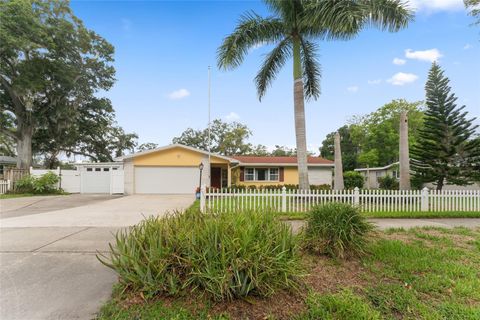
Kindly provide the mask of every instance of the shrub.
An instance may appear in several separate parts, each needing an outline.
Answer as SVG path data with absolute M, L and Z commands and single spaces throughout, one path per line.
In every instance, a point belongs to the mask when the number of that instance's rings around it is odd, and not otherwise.
M 31 175 L 27 175 L 16 181 L 15 186 L 15 191 L 19 193 L 24 193 L 43 194 L 54 193 L 59 191 L 57 185 L 60 179 L 57 175 L 51 172 L 48 172 L 38 177 L 35 177 Z
M 339 203 L 329 203 L 324 205 L 314 207 L 308 214 L 307 225 L 305 231 L 304 245 L 309 251 L 320 254 L 325 254 L 333 257 L 344 258 L 348 255 L 360 254 L 365 252 L 367 241 L 367 235 L 374 228 L 361 214 L 358 209 L 349 204 Z
M 207 215 L 194 210 L 189 210 L 182 214 L 178 213 L 165 217 L 149 217 L 128 231 L 119 231 L 115 237 L 115 246 L 111 245 L 109 254 L 97 256 L 102 263 L 115 270 L 119 275 L 121 284 L 134 290 L 140 291 L 150 296 L 157 294 L 176 295 L 180 294 L 185 290 L 199 290 L 208 294 L 215 300 L 228 300 L 253 294 L 267 297 L 279 288 L 295 288 L 297 284 L 296 278 L 300 270 L 297 242 L 289 227 L 276 219 L 273 213 L 258 212 L 224 213 L 220 215 Z
M 399 188 L 399 183 L 396 178 L 393 177 L 389 175 L 386 175 L 386 176 L 378 178 L 379 186 L 381 189 L 392 190 L 398 190 Z
M 348 171 L 344 173 L 344 185 L 346 189 L 354 189 L 355 187 L 362 188 L 363 188 L 364 182 L 364 178 L 362 174 L 358 172 L 354 171 Z

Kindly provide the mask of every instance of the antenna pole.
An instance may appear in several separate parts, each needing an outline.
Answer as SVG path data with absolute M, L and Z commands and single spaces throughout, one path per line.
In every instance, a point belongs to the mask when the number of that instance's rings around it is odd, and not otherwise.
M 212 67 L 208 66 L 208 164 L 208 168 L 209 182 L 212 182 L 211 181 L 211 68 Z M 208 184 L 210 187 L 210 183 Z

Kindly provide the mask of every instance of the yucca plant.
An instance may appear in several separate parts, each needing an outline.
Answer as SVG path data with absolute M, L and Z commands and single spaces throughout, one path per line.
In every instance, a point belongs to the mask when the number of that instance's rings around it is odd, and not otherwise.
M 100 261 L 117 272 L 122 285 L 151 296 L 156 294 L 177 295 L 186 290 L 196 290 L 207 294 L 215 300 L 229 300 L 250 295 L 268 296 L 281 288 L 296 288 L 298 277 L 301 273 L 298 251 L 298 244 L 289 227 L 276 219 L 273 213 L 257 212 L 250 211 L 246 212 L 226 213 L 219 215 L 205 215 L 197 211 L 190 210 L 184 213 L 178 213 L 165 217 L 150 217 L 127 231 L 116 233 L 115 244 L 110 246 L 110 252 L 106 255 L 97 255 Z
M 308 214 L 307 223 L 304 233 L 304 248 L 314 253 L 327 255 L 338 258 L 344 258 L 349 255 L 361 254 L 365 252 L 367 243 L 368 235 L 373 229 L 373 225 L 367 221 L 365 217 L 361 215 L 359 209 L 349 204 L 341 203 L 329 203 L 324 205 L 314 207 Z

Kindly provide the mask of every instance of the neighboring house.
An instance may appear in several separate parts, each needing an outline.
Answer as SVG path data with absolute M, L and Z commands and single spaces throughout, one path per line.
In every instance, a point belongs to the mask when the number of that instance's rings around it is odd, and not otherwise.
M 4 179 L 6 172 L 9 168 L 11 168 L 16 167 L 17 159 L 16 157 L 6 156 L 0 155 L 0 180 Z
M 399 180 L 399 162 L 396 162 L 389 165 L 383 167 L 363 168 L 358 168 L 353 170 L 361 173 L 364 177 L 365 181 L 364 188 L 369 189 L 375 189 L 379 188 L 379 184 L 378 179 L 387 175 L 391 176 Z M 475 183 L 470 185 L 464 186 L 454 185 L 446 183 L 443 188 L 443 190 L 480 190 L 480 183 Z M 427 183 L 423 185 L 429 189 L 436 189 L 435 184 L 431 183 Z
M 369 189 L 375 189 L 379 188 L 379 183 L 378 178 L 384 177 L 388 175 L 397 179 L 399 179 L 399 162 L 396 162 L 389 165 L 383 167 L 361 168 L 353 169 L 360 173 L 364 176 L 364 188 Z

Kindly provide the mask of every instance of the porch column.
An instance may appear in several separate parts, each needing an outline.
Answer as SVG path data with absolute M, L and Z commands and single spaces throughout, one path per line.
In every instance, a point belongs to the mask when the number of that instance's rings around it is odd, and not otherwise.
M 211 164 L 209 164 L 208 157 L 209 156 L 204 156 L 202 159 L 202 163 L 204 167 L 202 171 L 202 185 L 206 185 L 204 186 L 209 187 L 211 186 L 211 181 L 210 177 L 211 171 Z

